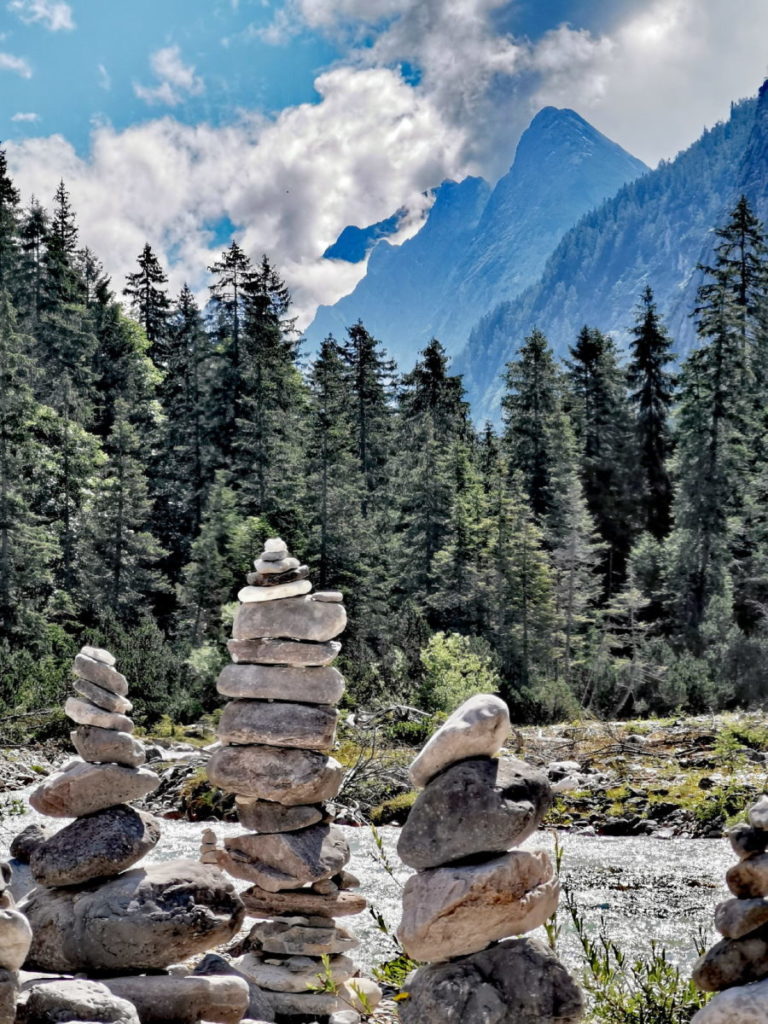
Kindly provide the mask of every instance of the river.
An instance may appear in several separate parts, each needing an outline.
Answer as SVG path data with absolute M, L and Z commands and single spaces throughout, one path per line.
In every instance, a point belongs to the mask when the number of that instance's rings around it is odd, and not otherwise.
M 561 879 L 575 894 L 576 903 L 591 932 L 596 934 L 603 919 L 608 936 L 629 955 L 647 951 L 652 939 L 666 948 L 672 960 L 686 967 L 695 957 L 695 942 L 702 929 L 709 944 L 714 939 L 713 914 L 716 903 L 728 896 L 724 881 L 725 870 L 735 859 L 727 840 L 711 840 L 590 837 L 560 833 L 563 852 Z M 399 920 L 400 888 L 411 872 L 398 861 L 395 849 L 399 829 L 390 826 L 380 829 L 381 842 L 395 878 L 383 867 L 371 829 L 343 827 L 353 852 L 350 867 L 361 880 L 361 889 L 392 931 Z M 205 827 L 213 827 L 220 839 L 242 832 L 240 825 L 162 820 L 163 838 L 148 860 L 162 860 L 198 856 L 201 833 Z M 372 915 L 366 914 L 344 921 L 362 940 L 356 958 L 367 970 L 393 954 L 392 941 L 378 929 Z M 29 823 L 43 819 L 26 804 L 27 789 L 15 794 L 6 794 L 0 802 L 0 856 L 7 857 L 10 839 Z M 558 949 L 563 960 L 573 969 L 581 964 L 575 933 L 567 914 L 561 911 L 562 934 Z M 543 831 L 528 841 L 526 848 L 553 850 L 553 838 Z

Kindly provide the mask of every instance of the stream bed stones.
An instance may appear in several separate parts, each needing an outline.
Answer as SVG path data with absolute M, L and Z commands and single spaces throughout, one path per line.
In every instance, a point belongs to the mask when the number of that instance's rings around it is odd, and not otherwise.
M 375 1006 L 382 994 L 374 983 L 359 977 L 355 963 L 346 955 L 358 943 L 334 918 L 360 913 L 367 907 L 364 899 L 352 890 L 358 881 L 344 870 L 351 856 L 346 840 L 325 805 L 338 795 L 345 771 L 332 755 L 338 718 L 336 707 L 344 692 L 344 678 L 332 665 L 342 646 L 334 639 L 346 628 L 346 612 L 339 592 L 313 593 L 308 569 L 291 556 L 282 539 L 270 538 L 240 594 L 229 649 L 233 663 L 222 670 L 216 688 L 228 700 L 217 731 L 221 745 L 207 762 L 210 783 L 236 796 L 238 819 L 247 832 L 230 838 L 218 849 L 212 830 L 206 833 L 200 856 L 208 863 L 215 861 L 233 876 L 254 883 L 241 894 L 248 915 L 258 920 L 242 944 L 234 967 L 257 988 L 276 1021 L 327 1019 L 334 1012 Z
M 406 881 L 398 937 L 406 953 L 415 960 L 432 962 L 412 975 L 401 994 L 400 1013 L 403 1024 L 569 1024 L 583 1016 L 582 994 L 565 969 L 548 949 L 530 938 L 512 939 L 541 925 L 556 911 L 560 886 L 548 854 L 513 848 L 533 832 L 552 803 L 551 788 L 543 775 L 520 761 L 511 765 L 507 779 L 499 785 L 497 754 L 511 727 L 505 702 L 491 695 L 477 695 L 461 705 L 433 735 L 411 766 L 411 780 L 424 790 L 414 804 L 397 846 L 399 855 L 418 872 Z

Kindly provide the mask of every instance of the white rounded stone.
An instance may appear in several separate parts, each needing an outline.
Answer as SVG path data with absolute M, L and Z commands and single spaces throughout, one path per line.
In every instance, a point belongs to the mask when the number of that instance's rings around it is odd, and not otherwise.
M 758 983 L 732 988 L 718 994 L 691 1019 L 691 1024 L 768 1024 L 768 980 Z
M 263 602 L 283 599 L 308 594 L 312 588 L 310 580 L 298 580 L 269 587 L 247 586 L 241 589 L 238 594 L 238 599 L 243 603 Z
M 764 794 L 758 800 L 749 810 L 748 817 L 751 825 L 756 828 L 765 830 L 768 829 L 768 795 Z

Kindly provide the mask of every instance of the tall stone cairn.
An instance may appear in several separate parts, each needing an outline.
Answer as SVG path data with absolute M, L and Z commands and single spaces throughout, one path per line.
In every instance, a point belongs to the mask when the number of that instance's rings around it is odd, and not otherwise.
M 333 811 L 327 802 L 338 796 L 344 769 L 329 753 L 334 745 L 338 713 L 336 706 L 344 691 L 344 678 L 332 665 L 342 646 L 335 639 L 345 628 L 347 617 L 339 591 L 312 592 L 308 568 L 292 557 L 282 539 L 270 538 L 239 596 L 240 604 L 228 646 L 233 663 L 224 668 L 217 682 L 218 692 L 229 699 L 217 730 L 222 745 L 211 757 L 207 771 L 212 784 L 235 794 L 238 819 L 247 832 L 225 840 L 224 850 L 216 849 L 213 833 L 204 834 L 201 855 L 203 862 L 215 861 L 233 876 L 253 883 L 241 896 L 249 916 L 259 919 L 245 943 L 246 952 L 236 962 L 236 967 L 261 989 L 277 1020 L 320 1017 L 377 1004 L 382 994 L 373 982 L 357 976 L 358 970 L 347 954 L 358 942 L 333 919 L 363 912 L 366 900 L 352 890 L 360 883 L 345 869 L 351 854 L 342 830 L 333 824 Z M 320 986 L 319 975 L 336 991 L 312 991 Z M 327 972 L 321 957 L 330 957 Z
M 720 993 L 695 1015 L 692 1024 L 768 1024 L 768 796 L 764 795 L 748 810 L 748 821 L 737 824 L 729 832 L 730 843 L 739 860 L 726 872 L 726 883 L 733 897 L 722 902 L 715 909 L 715 926 L 723 938 L 699 958 L 694 967 L 693 980 L 702 991 Z
M 493 695 L 479 695 L 466 700 L 430 739 L 409 769 L 413 786 L 422 789 L 399 836 L 398 852 L 402 860 L 417 871 L 405 885 L 398 937 L 410 958 L 431 964 L 416 971 L 405 986 L 399 1006 L 402 1024 L 570 1024 L 582 1018 L 582 994 L 549 947 L 532 938 L 516 938 L 544 924 L 558 907 L 559 883 L 548 854 L 516 848 L 536 830 L 553 801 L 548 779 L 523 762 L 496 758 L 511 728 L 507 704 Z
M 37 885 L 19 905 L 31 924 L 32 943 L 26 961 L 27 968 L 66 974 L 97 972 L 103 984 L 120 994 L 125 987 L 125 974 L 160 970 L 230 940 L 243 923 L 244 909 L 232 882 L 217 868 L 189 860 L 173 860 L 135 867 L 158 843 L 161 827 L 153 816 L 130 805 L 158 787 L 159 777 L 145 766 L 144 746 L 134 738 L 127 679 L 115 668 L 115 658 L 105 650 L 86 646 L 74 660 L 74 695 L 66 701 L 65 712 L 76 726 L 70 736 L 79 756 L 48 778 L 30 795 L 30 803 L 37 812 L 54 818 L 75 819 L 54 834 L 32 845 L 28 863 Z M 205 987 L 203 1020 L 214 1021 L 240 1020 L 248 1001 L 247 984 L 241 979 L 202 979 L 134 976 L 131 990 L 151 988 L 155 1004 L 181 988 L 181 1003 Z

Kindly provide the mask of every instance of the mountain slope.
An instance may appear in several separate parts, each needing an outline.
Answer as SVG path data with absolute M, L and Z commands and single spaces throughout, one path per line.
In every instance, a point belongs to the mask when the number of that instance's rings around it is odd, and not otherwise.
M 486 182 L 477 178 L 442 184 L 424 226 L 414 237 L 397 248 L 380 241 L 372 251 L 366 275 L 353 292 L 331 307 L 321 307 L 306 336 L 314 346 L 328 333 L 338 334 L 359 317 L 406 369 L 413 363 L 416 352 L 437 335 L 449 351 L 458 351 L 481 315 L 503 300 L 513 297 L 539 277 L 547 258 L 563 233 L 583 214 L 648 168 L 593 128 L 575 112 L 548 107 L 538 113 L 520 140 L 512 167 L 491 192 Z
M 512 301 L 502 303 L 476 325 L 455 368 L 463 372 L 477 418 L 498 415 L 499 375 L 526 335 L 536 326 L 545 333 L 559 355 L 565 355 L 583 323 L 589 323 L 625 341 L 635 306 L 645 285 L 650 284 L 675 339 L 678 356 L 685 353 L 694 342 L 694 328 L 689 316 L 699 278 L 696 264 L 709 260 L 712 232 L 744 189 L 763 218 L 768 212 L 766 173 L 768 169 L 768 97 L 761 95 L 760 103 L 753 99 L 733 105 L 730 119 L 705 132 L 699 140 L 673 160 L 628 185 L 580 221 L 562 240 L 547 262 L 540 280 Z

